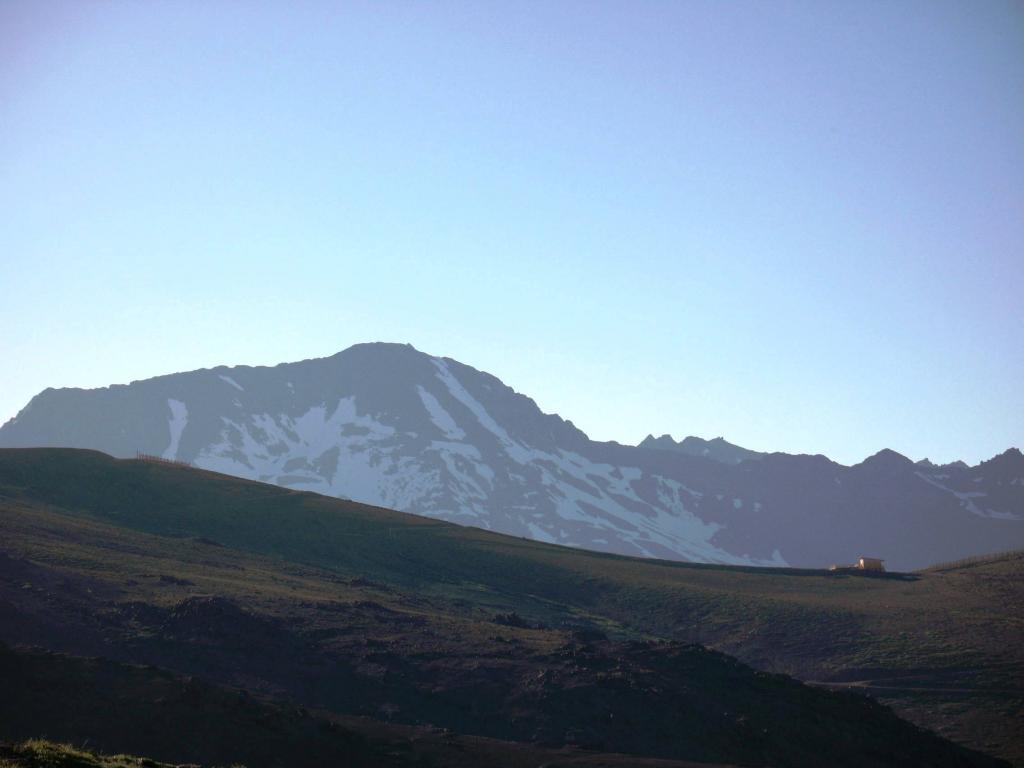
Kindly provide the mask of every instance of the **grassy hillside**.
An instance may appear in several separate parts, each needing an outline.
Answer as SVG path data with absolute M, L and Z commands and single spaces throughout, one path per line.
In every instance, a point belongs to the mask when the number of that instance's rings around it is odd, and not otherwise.
M 606 690 L 610 702 L 645 701 L 659 676 L 691 664 L 678 685 L 704 685 L 686 705 L 698 711 L 709 706 L 706 690 L 723 687 L 725 677 L 697 679 L 711 668 L 724 675 L 729 665 L 682 648 L 645 645 L 652 639 L 702 643 L 732 653 L 765 671 L 782 671 L 831 685 L 872 691 L 919 724 L 991 753 L 1024 761 L 1019 725 L 1022 709 L 1022 619 L 1005 605 L 1021 602 L 1021 559 L 1013 557 L 943 572 L 870 578 L 810 571 L 718 567 L 649 561 L 576 551 L 179 467 L 124 461 L 85 451 L 0 450 L 0 512 L 5 530 L 0 571 L 8 587 L 0 612 L 8 639 L 84 654 L 117 647 L 122 655 L 237 683 L 248 675 L 266 691 L 340 711 L 411 720 L 427 710 L 472 733 L 495 712 L 472 712 L 473 691 L 488 691 L 511 706 L 512 726 L 499 737 L 558 741 L 609 739 L 609 728 L 576 711 L 580 733 L 552 732 L 562 726 L 531 714 L 546 708 L 569 712 Z M 770 717 L 768 711 L 731 712 L 750 701 L 722 701 L 727 717 L 700 725 L 701 735 L 720 729 L 721 742 L 753 743 L 743 724 Z M 681 757 L 754 761 L 785 741 L 786 716 L 770 722 L 776 732 L 747 754 L 712 743 Z M 802 697 L 771 676 L 749 681 L 774 696 Z M 634 724 L 610 735 L 617 750 L 644 728 Z M 839 706 L 809 699 L 795 710 L 836 706 L 837 723 L 852 697 Z M 585 682 L 571 701 L 556 700 L 578 678 Z M 647 747 L 658 742 L 657 729 L 639 738 Z M 242 648 L 251 656 L 240 666 L 230 661 Z M 798 764 L 797 757 L 778 753 L 778 764 Z M 325 678 L 300 667 L 331 669 Z
M 0 744 L 0 768 L 175 768 L 171 765 L 129 755 L 101 755 L 91 751 L 42 739 L 32 739 L 21 743 L 9 745 Z

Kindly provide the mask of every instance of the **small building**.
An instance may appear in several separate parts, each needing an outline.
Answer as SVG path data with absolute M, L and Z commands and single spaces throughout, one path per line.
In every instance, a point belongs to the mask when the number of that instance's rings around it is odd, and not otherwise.
M 853 565 L 831 565 L 830 570 L 836 572 L 854 572 L 858 571 L 877 572 L 885 572 L 884 559 L 864 557 L 859 558 L 857 563 Z

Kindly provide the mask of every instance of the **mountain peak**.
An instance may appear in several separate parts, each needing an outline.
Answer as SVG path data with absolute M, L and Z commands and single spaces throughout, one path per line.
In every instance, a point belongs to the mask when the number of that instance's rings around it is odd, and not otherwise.
M 980 470 L 988 474 L 994 474 L 1001 477 L 1005 475 L 1005 479 L 1011 480 L 1015 477 L 1024 477 L 1024 455 L 1017 447 L 1012 447 L 986 461 L 980 463 L 975 469 Z
M 870 456 L 856 466 L 862 467 L 885 468 L 901 468 L 914 466 L 914 462 L 905 456 L 891 449 L 885 448 Z
M 408 354 L 430 356 L 416 348 L 410 343 L 375 341 L 357 343 L 343 349 L 330 357 L 335 358 L 352 354 Z
M 665 434 L 658 438 L 649 435 L 637 447 L 659 450 L 671 451 L 691 456 L 697 456 L 728 464 L 737 464 L 747 460 L 754 460 L 762 458 L 763 454 L 730 443 L 720 436 L 710 440 L 706 440 L 695 436 L 688 436 L 679 442 L 674 441 L 670 434 Z
M 657 438 L 654 437 L 653 434 L 648 434 L 646 438 L 638 444 L 638 447 L 652 449 L 672 450 L 676 448 L 677 444 L 670 434 L 664 434 Z

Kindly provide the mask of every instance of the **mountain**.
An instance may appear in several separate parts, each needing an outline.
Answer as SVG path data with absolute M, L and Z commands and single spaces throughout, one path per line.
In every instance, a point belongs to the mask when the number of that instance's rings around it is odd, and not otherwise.
M 906 569 L 1024 545 L 1024 460 L 1017 450 L 975 467 L 926 467 L 887 451 L 849 468 L 823 457 L 754 453 L 755 460 L 735 461 L 745 450 L 722 441 L 683 442 L 666 451 L 664 438 L 637 447 L 592 441 L 569 421 L 541 411 L 533 400 L 512 390 L 495 377 L 448 358 L 429 356 L 407 345 L 375 343 L 354 346 L 330 357 L 268 367 L 225 367 L 175 374 L 98 389 L 46 389 L 0 430 L 0 447 L 62 446 L 97 449 L 117 457 L 152 454 L 236 476 L 336 496 L 533 539 L 622 554 L 717 563 L 822 566 L 866 555 L 885 558 L 890 568 Z
M 746 449 L 728 442 L 721 437 L 710 440 L 706 440 L 693 436 L 689 436 L 677 443 L 667 434 L 655 439 L 651 434 L 638 445 L 642 448 L 674 451 L 691 456 L 700 456 L 728 464 L 738 464 L 746 460 L 756 460 L 762 458 L 764 454 Z
M 826 571 L 694 564 L 617 556 L 552 545 L 166 463 L 111 458 L 93 450 L 7 449 L 0 457 L 0 742 L 44 736 L 109 752 L 126 751 L 173 763 L 264 766 L 358 764 L 448 766 L 662 766 L 644 757 L 749 766 L 994 766 L 1024 760 L 1024 735 L 1019 727 L 1024 660 L 1017 606 L 1024 596 L 1024 552 L 914 573 L 861 576 Z

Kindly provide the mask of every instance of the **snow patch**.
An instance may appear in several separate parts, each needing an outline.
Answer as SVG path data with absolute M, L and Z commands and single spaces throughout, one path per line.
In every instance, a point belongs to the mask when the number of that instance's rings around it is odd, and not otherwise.
M 418 394 L 432 421 L 444 434 L 450 440 L 459 440 L 465 438 L 466 433 L 458 427 L 454 419 L 431 393 L 421 386 L 417 385 Z
M 244 388 L 240 385 L 232 378 L 226 375 L 218 374 L 219 378 L 228 384 L 234 387 L 240 391 L 244 391 Z
M 508 455 L 518 463 L 525 464 L 529 461 L 530 452 L 517 442 L 512 439 L 508 434 L 489 414 L 486 410 L 464 387 L 453 374 L 444 360 L 440 358 L 432 358 L 432 362 L 437 369 L 437 376 L 445 385 L 451 395 L 470 410 L 484 429 L 492 433 L 499 441 Z
M 526 526 L 530 536 L 534 540 L 546 543 L 557 543 L 556 539 L 547 532 L 538 526 L 532 523 L 527 523 Z
M 181 435 L 187 423 L 188 413 L 186 405 L 181 401 L 174 399 L 168 399 L 167 403 L 170 409 L 171 413 L 169 420 L 170 441 L 168 446 L 162 454 L 162 458 L 174 460 L 177 456 Z
M 959 499 L 961 505 L 974 515 L 985 518 L 1011 519 L 1017 520 L 1022 518 L 1009 512 L 995 512 L 990 509 L 986 510 L 980 509 L 973 499 L 987 497 L 985 492 L 961 492 L 937 482 L 937 477 L 949 477 L 936 475 L 930 477 L 920 472 L 916 472 L 919 477 L 930 484 L 953 495 Z
M 999 511 L 991 509 L 987 509 L 987 517 L 994 519 L 1009 520 L 1020 520 L 1021 518 L 1011 512 Z
M 412 457 L 396 455 L 398 446 L 383 444 L 396 434 L 393 428 L 357 411 L 354 396 L 340 400 L 330 413 L 325 405 L 315 406 L 295 419 L 287 415 L 256 414 L 247 422 L 236 422 L 223 417 L 220 441 L 201 452 L 195 463 L 200 467 L 252 479 L 259 479 L 285 486 L 348 498 L 365 503 L 405 510 L 430 498 L 441 484 L 437 470 Z

